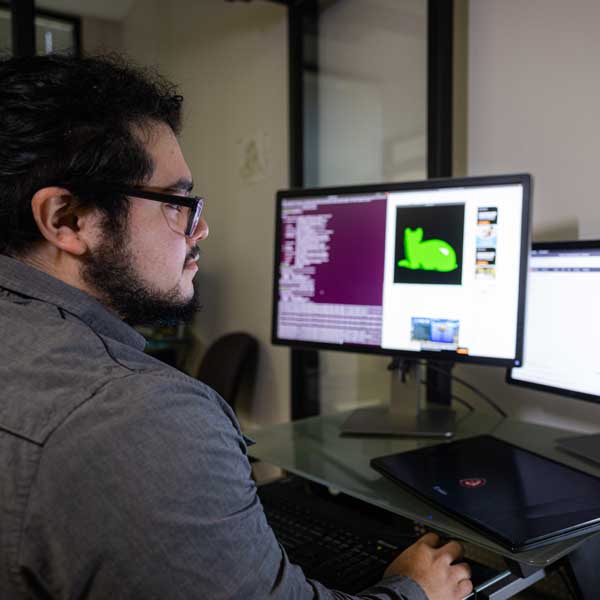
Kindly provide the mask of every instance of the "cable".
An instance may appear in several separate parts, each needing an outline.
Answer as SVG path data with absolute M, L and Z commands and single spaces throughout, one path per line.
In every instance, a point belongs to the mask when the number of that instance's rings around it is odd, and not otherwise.
M 468 408 L 470 412 L 474 412 L 475 410 L 473 406 L 465 400 L 458 396 L 452 394 L 451 399 L 454 400 Z M 426 385 L 426 381 L 422 380 L 420 382 L 421 385 Z
M 434 366 L 427 364 L 427 368 L 437 372 L 439 372 L 449 377 L 453 380 L 467 388 L 480 397 L 494 408 L 503 418 L 507 418 L 508 414 L 501 408 L 487 395 L 482 392 L 474 386 L 468 382 L 461 378 L 450 374 L 449 372 Z
M 465 406 L 471 411 L 469 412 L 474 412 L 474 407 L 469 403 L 463 399 L 455 395 L 452 395 L 451 398 L 456 401 Z

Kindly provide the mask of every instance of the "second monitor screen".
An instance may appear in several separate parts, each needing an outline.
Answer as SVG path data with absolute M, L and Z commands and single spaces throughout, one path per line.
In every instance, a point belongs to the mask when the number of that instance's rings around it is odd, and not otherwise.
M 275 317 L 276 339 L 342 345 L 348 344 L 411 352 L 446 351 L 473 357 L 514 359 L 516 354 L 523 201 L 523 185 L 502 185 L 453 187 L 300 198 L 283 198 L 280 210 L 279 272 Z

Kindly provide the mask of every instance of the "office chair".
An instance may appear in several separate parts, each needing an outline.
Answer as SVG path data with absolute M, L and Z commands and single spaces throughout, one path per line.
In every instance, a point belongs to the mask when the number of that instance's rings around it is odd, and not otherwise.
M 253 377 L 255 376 L 258 353 L 258 341 L 252 335 L 241 332 L 237 332 L 224 335 L 211 344 L 203 357 L 196 376 L 199 380 L 208 385 L 220 394 L 229 405 L 235 410 L 235 401 L 244 375 L 249 374 Z

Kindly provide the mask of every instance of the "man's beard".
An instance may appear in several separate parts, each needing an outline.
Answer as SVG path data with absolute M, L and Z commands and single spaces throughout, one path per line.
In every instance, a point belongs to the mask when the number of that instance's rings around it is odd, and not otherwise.
M 127 224 L 116 225 L 106 218 L 103 224 L 103 236 L 97 248 L 86 256 L 81 273 L 83 280 L 101 295 L 100 300 L 130 325 L 168 324 L 177 321 L 190 321 L 199 308 L 196 293 L 189 299 L 182 298 L 179 289 L 175 287 L 167 291 L 160 291 L 145 283 L 133 266 L 134 260 L 129 248 L 129 238 Z M 191 254 L 186 257 L 186 261 L 195 257 L 198 251 L 195 247 Z

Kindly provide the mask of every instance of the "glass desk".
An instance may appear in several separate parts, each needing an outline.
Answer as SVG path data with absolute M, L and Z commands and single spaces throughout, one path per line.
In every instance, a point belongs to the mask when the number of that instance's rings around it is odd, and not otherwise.
M 431 439 L 357 437 L 340 436 L 340 426 L 350 413 L 346 412 L 267 427 L 246 432 L 257 442 L 248 449 L 252 457 L 277 466 L 308 479 L 336 489 L 351 496 L 426 525 L 440 532 L 489 550 L 519 565 L 523 575 L 547 566 L 568 555 L 594 537 L 593 548 L 599 548 L 600 533 L 592 533 L 516 554 L 489 540 L 483 535 L 443 513 L 373 470 L 369 465 L 370 458 L 409 450 L 443 442 Z M 458 439 L 486 433 L 600 477 L 600 466 L 577 458 L 555 448 L 555 440 L 572 435 L 569 431 L 506 419 L 475 411 L 459 418 L 454 439 Z

